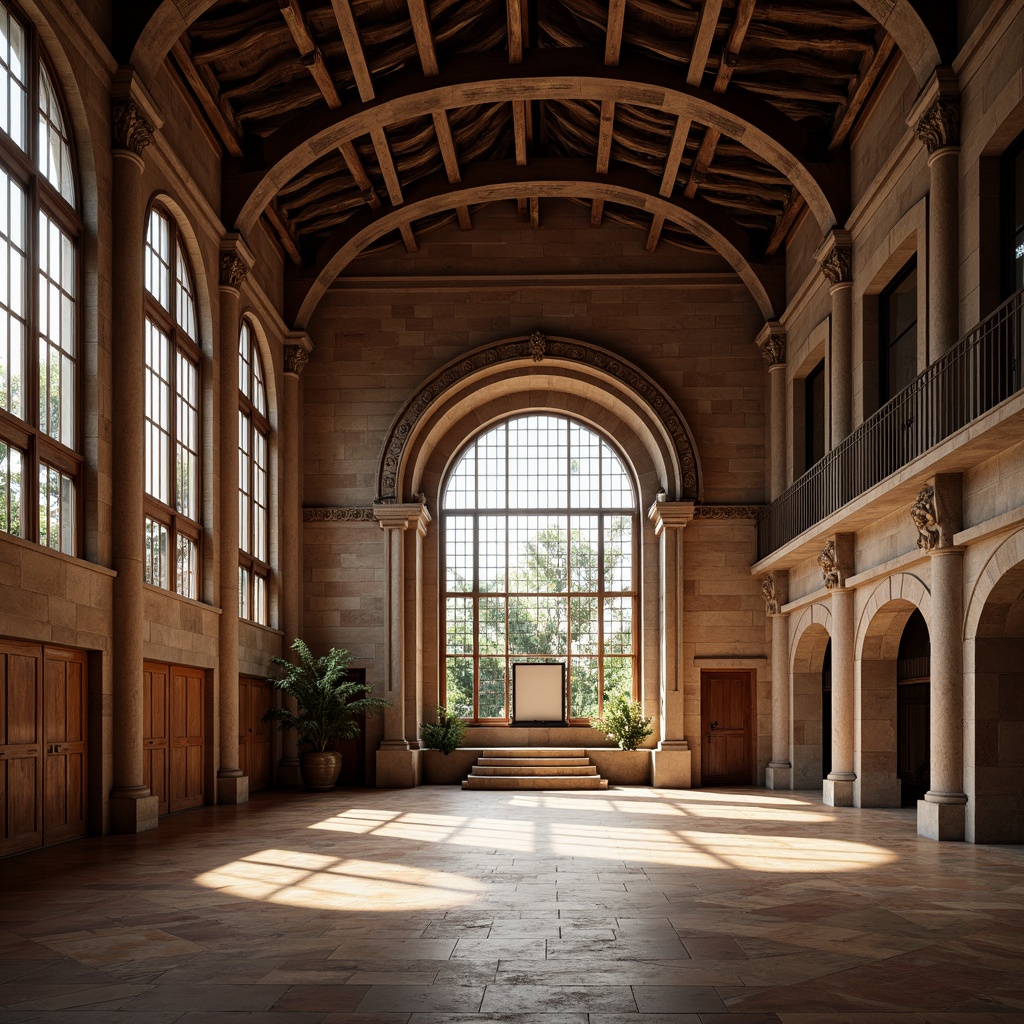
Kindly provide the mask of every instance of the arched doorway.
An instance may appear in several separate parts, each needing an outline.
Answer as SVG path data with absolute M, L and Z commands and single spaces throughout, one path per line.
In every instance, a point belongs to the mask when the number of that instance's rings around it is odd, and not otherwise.
M 920 611 L 915 609 L 905 625 L 899 645 L 897 661 L 897 770 L 901 787 L 901 807 L 914 807 L 930 788 L 930 641 L 927 625 Z
M 803 612 L 796 624 L 792 671 L 792 752 L 794 789 L 821 789 L 823 778 L 831 768 L 831 674 L 830 639 L 831 617 L 827 606 L 816 604 Z

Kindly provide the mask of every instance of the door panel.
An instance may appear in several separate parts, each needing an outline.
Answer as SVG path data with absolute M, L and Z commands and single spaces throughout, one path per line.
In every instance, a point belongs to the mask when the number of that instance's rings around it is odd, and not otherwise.
M 171 733 L 170 756 L 170 787 L 169 808 L 171 812 L 203 804 L 204 711 L 203 694 L 206 675 L 200 670 L 175 666 L 170 668 L 170 719 Z
M 752 676 L 750 672 L 723 672 L 703 671 L 701 677 L 702 745 L 702 781 L 704 785 L 749 785 L 753 783 Z
M 86 659 L 82 652 L 56 650 L 47 648 L 44 653 L 44 743 L 46 751 L 44 778 L 44 842 L 48 844 L 86 835 L 86 767 L 87 747 L 86 718 L 87 714 Z
M 144 725 L 143 782 L 158 799 L 158 815 L 169 813 L 169 786 L 168 782 L 169 764 L 169 669 L 167 665 L 145 662 L 143 675 Z
M 272 704 L 273 694 L 271 686 L 264 680 L 252 677 L 240 677 L 240 708 L 239 712 L 240 734 L 240 766 L 248 777 L 250 794 L 269 789 L 272 783 L 272 751 L 270 723 L 263 722 L 263 716 Z
M 42 709 L 40 679 L 41 648 L 15 643 L 0 644 L 0 857 L 40 847 L 43 841 L 42 812 L 43 767 L 42 748 Z

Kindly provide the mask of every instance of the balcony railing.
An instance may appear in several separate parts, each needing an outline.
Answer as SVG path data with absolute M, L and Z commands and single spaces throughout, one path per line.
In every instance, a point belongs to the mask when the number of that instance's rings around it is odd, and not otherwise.
M 1021 389 L 1022 383 L 1022 321 L 1024 317 L 1024 290 L 1013 296 L 833 449 L 760 513 L 757 520 L 759 560 L 779 548 Z

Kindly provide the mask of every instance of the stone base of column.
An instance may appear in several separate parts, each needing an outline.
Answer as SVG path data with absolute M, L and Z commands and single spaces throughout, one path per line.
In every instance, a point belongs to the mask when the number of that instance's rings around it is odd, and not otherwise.
M 929 801 L 927 797 L 917 803 L 917 835 L 939 841 L 965 841 L 966 803 L 941 803 Z
M 766 767 L 765 787 L 771 790 L 787 790 L 792 789 L 792 765 L 788 762 L 773 762 Z
M 901 784 L 898 776 L 879 773 L 865 773 L 859 775 L 854 785 L 854 806 L 862 808 L 877 807 L 900 807 L 902 800 Z
M 144 787 L 141 795 L 133 792 L 121 794 L 112 793 L 109 803 L 110 815 L 110 831 L 115 834 L 135 834 L 157 828 L 159 817 L 159 799 Z
M 686 741 L 663 741 L 653 752 L 653 764 L 652 783 L 655 788 L 689 789 L 692 785 L 691 764 L 692 753 Z
M 376 752 L 376 784 L 378 788 L 412 788 L 421 785 L 422 773 L 420 750 L 383 746 Z
M 853 796 L 854 778 L 849 779 L 838 779 L 826 778 L 823 782 L 823 803 L 828 806 L 839 807 L 853 807 Z
M 301 788 L 301 782 L 300 767 L 298 759 L 288 759 L 282 758 L 279 762 L 277 772 L 277 780 L 276 784 L 278 788 L 291 789 L 297 789 Z
M 216 781 L 217 804 L 239 804 L 247 802 L 249 798 L 249 781 L 247 776 L 234 776 L 218 777 Z

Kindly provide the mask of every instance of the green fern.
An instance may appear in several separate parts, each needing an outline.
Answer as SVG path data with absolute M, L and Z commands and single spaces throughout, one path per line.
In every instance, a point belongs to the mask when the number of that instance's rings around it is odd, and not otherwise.
M 652 719 L 644 716 L 641 704 L 635 701 L 629 701 L 622 694 L 614 697 L 605 704 L 604 715 L 592 725 L 603 732 L 623 750 L 636 750 L 643 740 L 652 735 L 654 731 L 650 726 Z
M 454 714 L 449 714 L 445 708 L 439 705 L 437 709 L 437 723 L 422 723 L 421 728 L 421 734 L 428 749 L 440 750 L 445 756 L 459 748 L 466 731 L 466 724 L 461 718 Z

